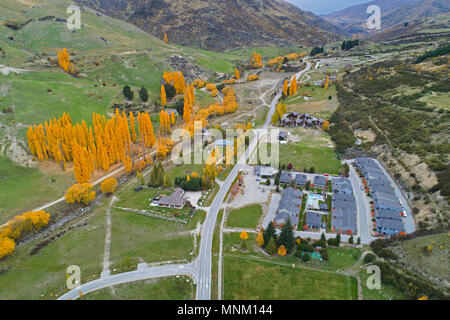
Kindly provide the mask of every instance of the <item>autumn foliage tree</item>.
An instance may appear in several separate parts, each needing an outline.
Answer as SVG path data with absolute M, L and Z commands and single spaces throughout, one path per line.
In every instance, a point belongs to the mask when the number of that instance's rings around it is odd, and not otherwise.
M 238 69 L 236 67 L 235 70 L 235 79 L 238 80 L 240 79 L 240 73 Z
M 57 53 L 58 63 L 59 67 L 63 69 L 65 72 L 69 72 L 69 68 L 71 64 L 70 62 L 70 58 L 68 52 L 66 48 L 61 49 Z
M 176 91 L 177 96 L 179 94 L 185 93 L 184 92 L 186 85 L 184 77 L 182 72 L 180 71 L 174 72 L 170 72 L 164 71 L 163 78 L 165 82 L 170 84 L 174 86 Z
M 31 232 L 39 232 L 42 228 L 48 224 L 51 215 L 43 210 L 38 211 L 30 211 L 17 216 L 10 220 L 4 225 L 0 229 L 0 259 L 10 254 L 14 251 L 16 245 L 15 241 L 21 238 L 24 234 L 28 234 Z
M 256 238 L 256 243 L 260 246 L 262 247 L 264 244 L 264 240 L 262 232 L 259 232 Z
M 70 187 L 67 191 L 65 195 L 65 199 L 67 203 L 71 204 L 72 203 L 79 203 L 83 202 L 87 206 L 91 201 L 95 199 L 96 195 L 95 191 L 92 191 L 92 185 L 88 183 L 84 183 L 82 184 L 75 184 Z
M 161 85 L 161 104 L 164 108 L 166 106 L 167 102 L 166 94 L 164 86 L 165 85 Z
M 255 52 L 254 52 L 254 54 L 250 56 L 250 66 L 255 69 L 258 69 L 263 67 L 262 60 L 262 55 Z
M 101 183 L 100 187 L 101 191 L 106 194 L 110 193 L 114 193 L 116 190 L 118 183 L 116 179 L 112 177 L 106 179 Z
M 287 253 L 287 251 L 284 245 L 281 245 L 278 249 L 278 255 L 283 256 L 285 256 Z

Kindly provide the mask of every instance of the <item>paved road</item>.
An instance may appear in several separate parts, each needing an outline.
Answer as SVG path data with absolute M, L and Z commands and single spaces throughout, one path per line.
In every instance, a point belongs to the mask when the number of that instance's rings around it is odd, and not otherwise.
M 212 242 L 216 222 L 218 214 L 226 195 L 238 173 L 241 168 L 246 165 L 248 159 L 255 149 L 259 141 L 259 138 L 254 138 L 250 143 L 248 148 L 235 165 L 223 183 L 207 213 L 205 221 L 202 228 L 199 255 L 194 261 L 188 264 L 184 264 L 176 265 L 172 264 L 155 267 L 140 267 L 135 271 L 117 274 L 112 276 L 107 274 L 99 279 L 83 284 L 79 288 L 74 289 L 63 295 L 58 299 L 75 299 L 79 297 L 80 290 L 84 294 L 107 287 L 140 280 L 177 275 L 189 275 L 196 281 L 197 285 L 196 300 L 207 300 L 211 299 Z M 271 122 L 272 115 L 274 114 L 276 105 L 282 94 L 281 87 L 272 102 L 267 117 L 262 129 L 267 129 Z M 311 64 L 307 61 L 307 67 L 303 70 L 296 74 L 296 79 L 300 79 L 302 75 L 310 69 Z

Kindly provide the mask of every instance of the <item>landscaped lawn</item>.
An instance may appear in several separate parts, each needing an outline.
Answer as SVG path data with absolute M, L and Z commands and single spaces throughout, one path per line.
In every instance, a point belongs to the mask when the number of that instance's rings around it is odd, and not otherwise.
M 291 266 L 274 264 L 269 262 L 252 260 L 241 257 L 224 256 L 224 299 L 229 300 L 259 300 L 263 299 L 276 300 L 330 299 L 336 300 L 343 299 L 357 299 L 357 284 L 355 278 L 323 271 L 299 268 L 292 268 Z
M 256 228 L 260 218 L 263 213 L 261 206 L 262 205 L 256 204 L 234 210 L 228 213 L 227 226 L 231 227 L 248 228 Z
M 196 287 L 191 278 L 183 276 L 175 277 L 152 279 L 124 284 L 118 285 L 111 288 L 106 288 L 92 292 L 82 297 L 81 300 L 191 300 L 195 299 L 195 287 Z

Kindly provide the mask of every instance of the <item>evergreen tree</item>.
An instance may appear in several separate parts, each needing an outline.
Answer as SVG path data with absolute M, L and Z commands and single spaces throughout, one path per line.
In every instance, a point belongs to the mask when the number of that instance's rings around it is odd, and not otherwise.
M 274 227 L 272 222 L 269 222 L 265 230 L 264 231 L 263 236 L 264 240 L 264 244 L 266 245 L 268 244 L 270 239 L 273 238 L 273 239 L 277 239 L 277 237 L 275 227 Z
M 134 93 L 128 85 L 124 86 L 123 90 L 123 94 L 127 99 L 131 101 L 133 99 L 134 95 Z
M 277 249 L 275 241 L 273 237 L 271 237 L 267 245 L 266 246 L 266 252 L 270 254 L 270 255 L 274 255 L 276 253 Z
M 139 95 L 141 99 L 143 102 L 147 102 L 149 97 L 148 92 L 144 86 L 143 85 L 139 91 Z
M 283 227 L 278 240 L 278 246 L 284 245 L 288 252 L 290 252 L 294 246 L 294 234 L 292 230 L 292 226 L 289 218 L 287 222 Z
M 358 237 L 357 242 L 358 245 L 360 245 L 361 241 L 360 237 Z
M 354 243 L 353 235 L 351 235 L 349 239 L 349 243 L 352 244 Z
M 340 245 L 341 237 L 340 233 L 338 233 L 336 237 L 337 242 L 337 246 L 339 246 Z

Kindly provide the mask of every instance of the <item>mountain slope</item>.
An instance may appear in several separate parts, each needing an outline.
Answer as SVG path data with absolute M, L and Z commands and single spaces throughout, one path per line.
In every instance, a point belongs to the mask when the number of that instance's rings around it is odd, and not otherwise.
M 281 0 L 137 0 L 76 0 L 80 4 L 88 6 L 111 16 L 127 21 L 160 38 L 167 31 L 169 41 L 179 44 L 217 51 L 242 47 L 280 45 L 305 45 L 310 46 L 321 45 L 341 38 L 335 27 L 329 23 L 309 12 L 305 12 L 294 6 Z
M 368 3 L 355 6 L 324 16 L 325 19 L 341 28 L 348 34 L 360 33 L 365 34 L 386 32 L 384 31 L 395 26 L 397 28 L 401 27 L 405 24 L 417 24 L 424 20 L 443 14 L 448 14 L 450 11 L 450 0 L 399 0 L 395 1 L 387 0 L 375 0 Z M 369 5 L 378 5 L 381 9 L 381 30 L 373 32 L 367 29 L 366 22 L 369 15 L 366 12 Z

